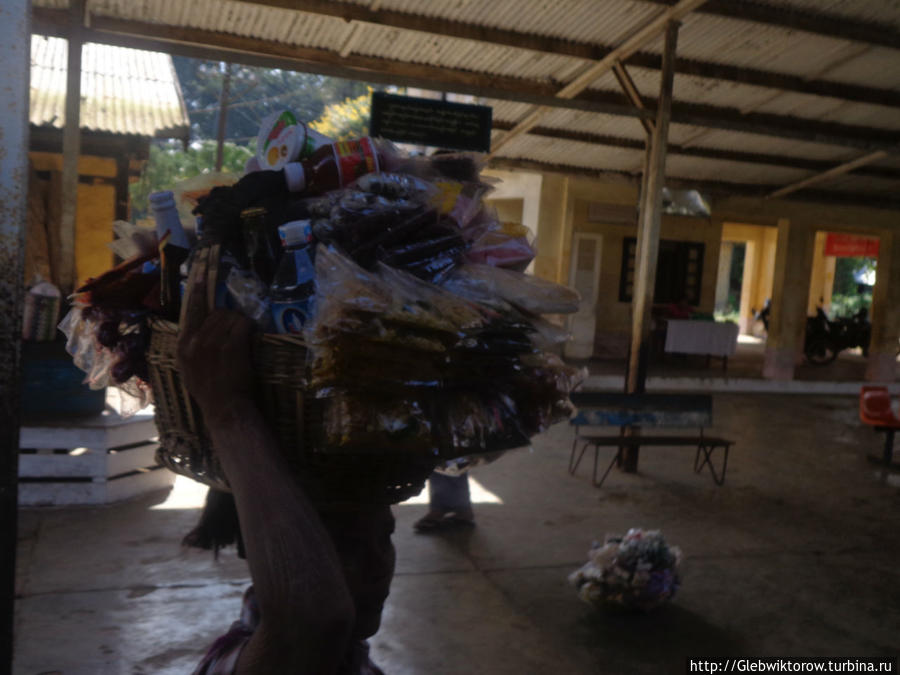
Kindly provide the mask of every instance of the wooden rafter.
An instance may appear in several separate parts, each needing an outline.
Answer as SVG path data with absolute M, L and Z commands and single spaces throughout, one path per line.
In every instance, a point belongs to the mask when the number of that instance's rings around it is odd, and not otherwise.
M 557 98 L 553 85 L 520 79 L 355 55 L 344 58 L 334 51 L 289 45 L 261 39 L 184 27 L 168 26 L 94 16 L 85 35 L 87 41 L 168 52 L 198 58 L 230 61 L 258 66 L 287 68 L 371 82 L 437 89 L 495 99 L 629 117 L 652 118 L 656 103 L 652 98 L 643 100 L 649 110 L 640 111 L 623 101 L 618 92 L 591 90 L 569 99 Z M 673 123 L 844 146 L 869 151 L 891 147 L 900 142 L 900 133 L 782 115 L 756 113 L 744 114 L 734 108 L 676 102 L 672 114 Z M 34 32 L 66 37 L 65 11 L 34 8 Z
M 626 59 L 662 33 L 671 22 L 678 21 L 705 2 L 707 0 L 680 0 L 677 4 L 646 23 L 601 60 L 589 66 L 564 87 L 555 93 L 555 97 L 565 99 L 573 98 L 585 90 L 602 75 L 610 71 L 617 62 Z M 533 109 L 511 130 L 495 144 L 491 154 L 518 136 L 523 134 L 538 124 L 548 111 L 546 107 L 537 106 Z
M 860 20 L 832 13 L 789 8 L 755 0 L 710 0 L 704 6 L 701 13 L 758 23 L 770 26 L 846 40 L 882 46 L 894 49 L 900 48 L 900 31 L 886 24 Z M 646 2 L 670 6 L 675 4 L 676 0 L 642 0 Z
M 328 0 L 238 0 L 248 3 L 300 11 L 344 20 L 356 27 L 369 24 L 475 41 L 600 62 L 615 48 L 607 45 L 573 41 L 551 36 L 540 35 L 440 18 L 417 15 L 401 11 Z M 720 63 L 680 58 L 676 64 L 676 73 L 792 92 L 829 97 L 869 104 L 900 107 L 900 91 L 818 79 L 811 79 L 788 74 L 741 67 Z M 638 51 L 625 60 L 626 65 L 655 70 L 661 69 L 661 55 Z M 345 43 L 339 51 L 343 55 L 349 55 L 350 51 Z M 360 32 L 353 30 L 354 43 Z
M 635 108 L 642 110 L 646 109 L 637 87 L 628 73 L 624 65 L 620 62 L 616 62 L 613 67 L 613 72 L 623 92 Z M 655 126 L 654 121 L 646 118 L 639 118 L 640 121 L 648 137 L 652 136 Z
M 885 158 L 890 154 L 886 150 L 879 150 L 839 165 L 827 170 L 773 191 L 767 197 L 774 198 L 781 197 L 819 183 L 825 182 L 835 177 L 846 174 L 858 168 L 875 162 Z
M 505 158 L 497 158 L 490 161 L 490 168 L 502 170 L 517 170 L 541 173 L 551 173 L 576 178 L 609 182 L 616 182 L 636 186 L 640 184 L 642 178 L 639 174 L 616 170 L 595 169 L 530 160 Z M 668 176 L 666 180 L 666 187 L 680 189 L 694 189 L 713 196 L 726 196 L 733 195 L 757 198 L 763 198 L 778 187 L 773 185 L 742 183 L 723 181 L 695 180 Z M 888 197 L 881 194 L 865 193 L 850 193 L 820 190 L 809 190 L 795 197 L 805 201 L 839 205 L 860 206 L 896 211 L 900 209 L 900 199 Z
M 833 162 L 789 156 L 782 154 L 766 154 L 697 146 L 686 146 L 670 143 L 668 151 L 669 155 L 676 155 L 708 159 L 740 162 L 750 164 L 801 169 L 818 173 L 827 171 L 834 166 Z M 529 133 L 534 136 L 642 151 L 646 145 L 643 140 L 591 133 L 566 129 L 543 127 L 535 127 Z M 900 168 L 861 166 L 852 170 L 855 174 L 890 180 L 900 180 Z M 494 129 L 504 131 L 512 128 L 515 123 L 494 119 L 493 124 Z

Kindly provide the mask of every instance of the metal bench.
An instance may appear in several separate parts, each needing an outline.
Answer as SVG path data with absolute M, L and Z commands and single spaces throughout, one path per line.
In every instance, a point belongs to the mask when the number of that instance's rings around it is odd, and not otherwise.
M 705 435 L 702 429 L 712 423 L 712 396 L 703 394 L 678 395 L 674 394 L 628 394 L 585 392 L 575 392 L 570 397 L 577 410 L 569 421 L 577 430 L 569 460 L 569 473 L 574 475 L 588 447 L 594 446 L 593 485 L 600 488 L 615 463 L 621 463 L 625 449 L 647 446 L 674 447 L 697 447 L 693 470 L 698 474 L 707 466 L 716 485 L 724 484 L 729 450 L 734 441 Z M 645 435 L 639 431 L 645 427 L 660 428 L 699 428 L 699 435 Z M 599 447 L 617 447 L 616 452 L 602 476 L 597 480 Z M 620 435 L 582 435 L 577 432 L 582 426 L 595 427 L 620 427 Z M 723 448 L 720 472 L 713 464 L 713 453 L 718 448 Z
M 885 433 L 885 442 L 883 452 L 883 463 L 887 466 L 891 466 L 893 457 L 893 445 L 895 432 L 900 429 L 900 418 L 893 412 L 890 394 L 886 386 L 863 386 L 860 393 L 859 408 L 860 420 L 865 424 L 872 427 L 875 431 Z

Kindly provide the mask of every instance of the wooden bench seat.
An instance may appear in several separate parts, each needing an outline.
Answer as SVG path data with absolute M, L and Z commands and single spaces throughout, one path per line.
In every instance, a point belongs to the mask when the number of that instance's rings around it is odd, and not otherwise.
M 697 447 L 693 470 L 698 473 L 707 466 L 716 485 L 724 484 L 729 449 L 734 442 L 728 439 L 704 435 L 703 428 L 712 422 L 712 401 L 710 395 L 636 394 L 623 394 L 584 392 L 576 392 L 570 397 L 577 410 L 569 421 L 577 428 L 569 461 L 569 473 L 574 474 L 588 448 L 594 446 L 593 485 L 600 487 L 615 464 L 621 464 L 625 449 L 648 446 L 657 447 Z M 616 451 L 602 476 L 597 480 L 599 447 L 616 447 Z M 646 434 L 645 427 L 660 428 L 699 428 L 696 435 Z M 578 429 L 583 426 L 598 427 L 619 426 L 619 435 L 579 434 Z M 713 462 L 714 451 L 722 448 L 721 470 L 717 470 Z

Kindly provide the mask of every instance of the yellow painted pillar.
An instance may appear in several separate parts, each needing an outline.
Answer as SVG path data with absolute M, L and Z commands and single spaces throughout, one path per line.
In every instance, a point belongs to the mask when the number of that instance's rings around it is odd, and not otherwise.
M 820 231 L 815 233 L 814 240 L 814 247 L 811 276 L 807 304 L 807 315 L 814 315 L 818 306 L 826 304 L 825 294 L 826 286 L 826 259 L 824 253 L 825 244 L 827 233 Z
M 755 311 L 759 311 L 762 307 L 756 305 L 753 300 L 758 282 L 758 267 L 760 247 L 757 241 L 749 240 L 745 242 L 744 268 L 742 278 L 739 314 L 739 329 L 742 334 L 750 334 L 753 324 L 753 318 Z
M 550 281 L 566 284 L 568 279 L 568 269 L 562 269 L 565 255 L 571 245 L 570 241 L 566 241 L 566 215 L 568 179 L 564 176 L 545 174 L 542 179 L 537 227 L 537 255 L 534 262 L 534 275 Z
M 772 312 L 763 368 L 763 376 L 769 379 L 782 380 L 793 380 L 795 364 L 802 353 L 814 239 L 812 230 L 792 223 L 787 219 L 779 219 L 777 230 L 777 247 L 775 252 Z
M 900 336 L 900 233 L 885 233 L 881 235 L 875 286 L 873 292 L 872 323 L 872 337 L 865 377 L 867 381 L 891 382 L 897 380 L 897 353 Z

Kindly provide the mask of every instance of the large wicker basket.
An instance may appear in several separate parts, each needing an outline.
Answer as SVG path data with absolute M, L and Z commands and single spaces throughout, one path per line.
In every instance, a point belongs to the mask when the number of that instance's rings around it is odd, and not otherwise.
M 255 337 L 253 347 L 253 368 L 258 406 L 276 436 L 290 466 L 311 499 L 318 503 L 398 503 L 420 492 L 437 461 L 432 455 L 378 449 L 365 454 L 354 454 L 322 452 L 322 401 L 312 397 L 306 389 L 307 349 L 300 336 L 265 334 Z M 151 384 L 156 406 L 156 419 L 160 440 L 157 458 L 161 464 L 176 472 L 222 490 L 229 490 L 227 480 L 218 461 L 201 413 L 187 392 L 178 369 L 176 356 L 178 324 L 155 319 L 151 324 L 151 342 L 147 357 Z M 208 261 L 194 263 L 185 296 L 185 311 L 203 311 L 202 306 L 210 306 L 210 297 L 198 299 L 192 292 L 192 280 L 216 268 L 216 255 L 214 250 Z M 211 289 L 215 279 L 209 279 Z

